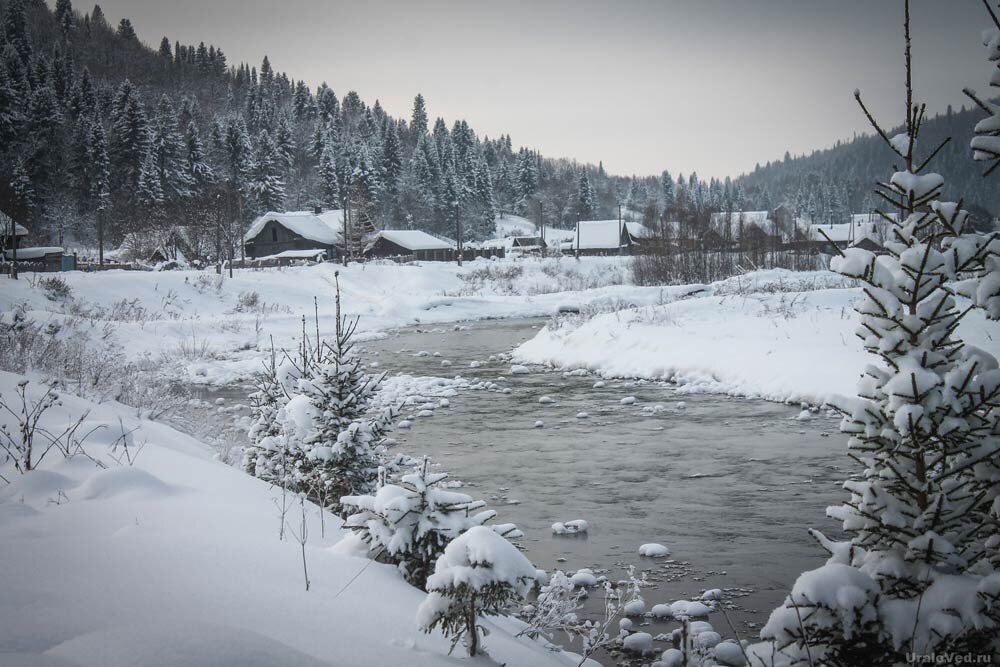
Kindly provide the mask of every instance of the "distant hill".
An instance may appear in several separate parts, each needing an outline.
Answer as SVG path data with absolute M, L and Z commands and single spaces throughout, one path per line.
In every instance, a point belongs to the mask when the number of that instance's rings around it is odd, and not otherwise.
M 824 220 L 833 213 L 848 209 L 853 212 L 865 212 L 883 204 L 871 193 L 876 180 L 886 181 L 894 171 L 893 166 L 899 159 L 878 136 L 866 135 L 808 155 L 791 157 L 787 153 L 784 160 L 769 163 L 736 180 L 759 208 L 767 208 L 772 204 L 787 202 L 803 215 L 813 214 L 814 219 Z M 946 113 L 928 119 L 921 128 L 921 143 L 917 148 L 918 155 L 926 156 L 946 138 L 951 136 L 951 141 L 931 162 L 927 170 L 942 174 L 946 180 L 945 197 L 953 200 L 963 199 L 967 207 L 982 207 L 990 215 L 1000 214 L 1000 192 L 995 181 L 981 177 L 985 164 L 972 161 L 969 145 L 975 123 L 985 115 L 977 108 L 954 111 L 949 107 Z M 902 128 L 896 128 L 889 132 L 889 137 L 901 132 Z

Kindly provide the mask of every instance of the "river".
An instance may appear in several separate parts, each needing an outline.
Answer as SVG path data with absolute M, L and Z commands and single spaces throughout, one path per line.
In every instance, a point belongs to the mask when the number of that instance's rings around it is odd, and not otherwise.
M 544 319 L 480 321 L 455 328 L 405 330 L 359 346 L 366 359 L 388 373 L 488 379 L 511 391 L 462 391 L 430 417 L 415 417 L 412 429 L 395 431 L 396 451 L 416 456 L 426 455 L 466 486 L 462 491 L 487 501 L 498 513 L 497 522 L 515 522 L 526 535 L 519 542 L 538 568 L 571 572 L 586 567 L 617 581 L 631 564 L 648 577 L 643 595 L 647 606 L 698 596 L 706 588 L 722 588 L 735 628 L 743 638 L 754 638 L 771 610 L 781 603 L 798 573 L 821 565 L 826 554 L 806 532 L 812 526 L 837 535 L 837 523 L 824 517 L 824 509 L 843 500 L 842 484 L 849 464 L 836 418 L 822 413 L 802 421 L 799 406 L 709 394 L 684 395 L 667 383 L 610 379 L 595 389 L 596 378 L 537 368 L 526 374 L 511 374 L 511 364 L 500 356 L 534 335 Z M 584 518 L 591 526 L 585 535 L 556 536 L 551 524 Z M 649 541 L 669 546 L 672 555 L 657 559 L 639 557 L 638 546 Z M 636 625 L 655 635 L 676 626 L 636 618 Z M 596 614 L 601 608 L 600 595 L 593 595 L 584 610 Z M 721 617 L 710 619 L 723 635 L 733 635 Z M 244 389 L 217 395 L 246 396 Z M 635 397 L 634 404 L 622 405 L 626 397 Z M 553 403 L 538 402 L 547 395 Z

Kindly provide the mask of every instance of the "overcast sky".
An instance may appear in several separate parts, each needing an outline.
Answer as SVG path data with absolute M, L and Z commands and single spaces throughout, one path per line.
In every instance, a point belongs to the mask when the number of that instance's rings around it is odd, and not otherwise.
M 275 68 L 314 86 L 325 80 L 340 97 L 353 88 L 370 104 L 377 98 L 390 113 L 408 117 L 414 94 L 424 93 L 431 117 L 466 118 L 480 136 L 510 133 L 514 144 L 531 146 L 552 157 L 563 156 L 603 164 L 614 174 L 698 171 L 700 176 L 734 176 L 768 160 L 827 146 L 868 129 L 851 96 L 858 87 L 887 124 L 902 118 L 902 2 L 894 0 L 508 0 L 504 1 L 442 0 L 100 0 L 109 21 L 129 16 L 142 40 L 156 47 L 163 35 L 186 43 L 211 42 L 224 49 L 231 64 L 244 60 L 256 64 L 267 54 Z M 917 95 L 935 112 L 963 104 L 962 86 L 986 90 L 990 68 L 978 39 L 988 20 L 980 0 L 912 0 Z

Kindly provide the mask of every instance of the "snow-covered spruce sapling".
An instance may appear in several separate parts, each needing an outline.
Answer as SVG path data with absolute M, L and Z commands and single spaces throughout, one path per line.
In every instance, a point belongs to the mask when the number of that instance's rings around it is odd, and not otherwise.
M 451 651 L 463 639 L 469 656 L 479 654 L 479 634 L 486 631 L 478 622 L 479 616 L 508 616 L 510 607 L 524 599 L 535 582 L 536 569 L 516 547 L 490 528 L 483 526 L 474 526 L 450 542 L 438 560 L 433 574 L 428 578 L 426 588 L 428 595 L 417 610 L 417 623 L 427 633 L 439 628 L 444 635 L 452 640 Z
M 849 534 L 849 540 L 836 543 L 815 531 L 814 535 L 832 554 L 826 566 L 800 576 L 783 608 L 775 610 L 760 636 L 772 642 L 758 651 L 764 661 L 775 648 L 780 655 L 772 662 L 793 665 L 903 664 L 907 655 L 950 654 L 990 655 L 1000 651 L 1000 610 L 995 599 L 1000 586 L 1000 374 L 996 358 L 963 342 L 956 334 L 959 322 L 977 306 L 990 318 L 1000 318 L 999 235 L 966 233 L 967 214 L 959 204 L 940 201 L 945 181 L 939 174 L 922 173 L 943 143 L 918 160 L 916 151 L 925 108 L 912 100 L 909 2 L 905 2 L 906 132 L 890 138 L 855 95 L 876 130 L 904 166 L 875 192 L 899 212 L 898 218 L 881 213 L 892 229 L 881 257 L 860 248 L 845 249 L 832 263 L 833 270 L 863 283 L 863 299 L 855 306 L 861 317 L 858 335 L 875 360 L 862 374 L 857 399 L 844 409 L 843 431 L 849 434 L 850 455 L 864 467 L 859 479 L 844 483 L 851 496 L 844 505 L 827 510 Z
M 280 408 L 286 403 L 288 398 L 278 377 L 278 365 L 272 337 L 270 354 L 262 370 L 255 375 L 254 380 L 255 389 L 249 396 L 251 424 L 248 434 L 251 444 L 244 447 L 241 467 L 245 472 L 271 483 L 279 483 L 277 473 L 269 464 L 274 461 L 265 454 L 271 439 L 280 436 L 281 430 L 278 415 Z
M 396 564 L 407 581 L 418 587 L 423 588 L 436 563 L 449 543 L 470 528 L 483 525 L 496 516 L 496 511 L 483 509 L 487 503 L 464 494 L 446 490 L 443 486 L 448 477 L 447 473 L 428 471 L 429 461 L 426 456 L 413 473 L 404 475 L 396 485 L 382 483 L 373 495 L 347 496 L 340 499 L 346 511 L 351 512 L 344 525 L 354 531 L 356 536 L 368 545 L 369 553 L 388 562 Z M 505 537 L 520 537 L 520 533 L 512 524 L 492 528 Z
M 354 353 L 352 339 L 359 320 L 349 320 L 341 314 L 339 280 L 336 289 L 336 333 L 332 343 L 321 341 L 318 334 L 314 343 L 308 340 L 303 323 L 303 343 L 297 355 L 286 354 L 277 368 L 269 368 L 261 375 L 258 394 L 262 406 L 251 434 L 261 437 L 248 454 L 253 460 L 255 475 L 295 492 L 303 492 L 324 505 L 340 511 L 340 496 L 374 491 L 383 437 L 391 421 L 391 411 L 372 411 L 372 400 L 383 377 L 366 375 L 360 358 Z

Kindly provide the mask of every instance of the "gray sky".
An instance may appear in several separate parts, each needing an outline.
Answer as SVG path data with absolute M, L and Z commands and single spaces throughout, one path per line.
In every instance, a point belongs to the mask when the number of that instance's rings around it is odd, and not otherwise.
M 701 177 L 736 175 L 766 161 L 823 147 L 868 128 L 851 95 L 858 87 L 887 125 L 902 118 L 902 1 L 892 0 L 622 0 L 510 0 L 506 1 L 418 0 L 99 0 L 109 20 L 130 17 L 141 39 L 156 47 L 163 35 L 189 43 L 204 41 L 222 47 L 231 64 L 244 60 L 257 65 L 266 52 L 275 68 L 314 86 L 325 80 L 339 96 L 354 88 L 369 104 L 378 98 L 390 114 L 408 116 L 415 93 L 424 93 L 430 117 L 466 118 L 480 136 L 510 133 L 514 144 L 535 147 L 548 156 L 603 163 L 614 174 L 697 171 Z M 915 78 L 919 98 L 934 112 L 965 102 L 960 90 L 967 85 L 985 92 L 990 69 L 978 40 L 989 20 L 979 0 L 912 0 Z

